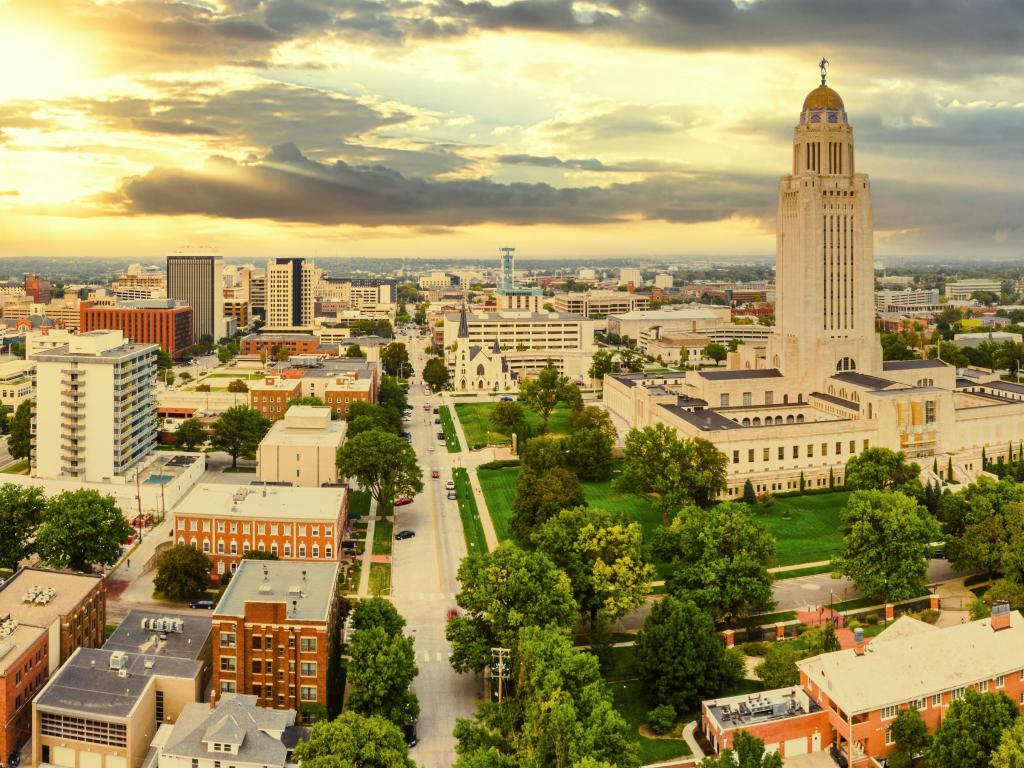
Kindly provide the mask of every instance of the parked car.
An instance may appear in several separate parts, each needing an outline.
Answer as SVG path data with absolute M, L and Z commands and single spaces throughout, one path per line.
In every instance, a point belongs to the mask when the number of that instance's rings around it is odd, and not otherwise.
M 440 424 L 441 422 L 440 418 L 438 417 L 434 419 L 434 423 L 436 424 Z
M 506 402 L 512 401 L 516 399 L 511 396 L 506 395 L 501 397 L 500 396 L 500 400 Z
M 431 406 L 428 404 L 424 404 L 423 406 L 423 410 L 425 411 L 429 411 L 431 410 Z
M 437 431 L 437 439 L 442 441 L 445 440 L 445 435 L 443 431 L 439 431 L 438 433 Z
M 406 529 L 399 532 L 395 534 L 395 540 L 405 540 L 413 538 L 415 536 L 415 532 L 411 530 Z
M 455 488 L 455 484 L 453 480 L 450 480 L 446 482 L 446 489 L 449 490 L 454 490 Z
M 946 559 L 946 556 L 943 550 L 937 550 L 932 553 L 932 559 Z
M 457 500 L 457 493 L 454 491 L 449 491 L 447 494 L 447 499 L 450 500 Z
M 432 411 L 434 414 L 438 414 L 439 413 L 439 409 L 438 407 L 434 407 L 432 410 Z
M 195 609 L 200 609 L 211 610 L 215 607 L 213 601 L 209 599 L 200 599 L 189 602 L 189 607 Z
M 408 497 L 400 497 L 393 500 L 393 505 L 394 507 L 407 505 L 412 503 L 412 498 Z
M 416 746 L 418 742 L 417 737 L 417 730 L 415 719 L 412 723 L 408 724 L 403 727 L 403 734 L 407 747 L 411 748 Z
M 20 751 L 15 751 L 9 756 L 8 763 L 8 768 L 16 768 L 20 765 L 21 759 L 21 755 Z M 415 728 L 414 730 L 414 736 L 415 734 Z
M 440 473 L 439 470 L 434 469 L 436 470 L 432 470 L 431 475 L 431 477 L 435 479 L 440 477 Z

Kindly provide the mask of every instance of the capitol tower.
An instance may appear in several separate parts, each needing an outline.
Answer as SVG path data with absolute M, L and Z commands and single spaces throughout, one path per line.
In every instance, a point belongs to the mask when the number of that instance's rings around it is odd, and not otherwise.
M 876 375 L 882 371 L 881 348 L 875 329 L 872 205 L 868 175 L 856 173 L 853 134 L 841 96 L 826 84 L 827 61 L 821 61 L 821 84 L 806 96 L 794 134 L 792 173 L 780 179 L 777 218 L 776 327 L 768 342 L 765 366 L 778 369 L 788 378 L 804 381 L 814 389 L 837 372 L 855 371 Z

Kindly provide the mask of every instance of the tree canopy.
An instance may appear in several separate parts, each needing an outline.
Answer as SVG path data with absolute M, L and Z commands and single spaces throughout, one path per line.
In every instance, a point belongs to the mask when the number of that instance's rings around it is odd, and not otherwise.
M 435 391 L 439 391 L 445 387 L 449 381 L 450 375 L 448 368 L 443 358 L 437 357 L 431 357 L 425 364 L 422 373 L 423 380 Z
M 610 479 L 613 471 L 613 441 L 606 432 L 598 428 L 584 428 L 573 430 L 563 441 L 568 464 L 581 480 L 600 481 Z
M 560 466 L 556 466 L 540 474 L 521 466 L 517 482 L 517 495 L 513 506 L 514 514 L 510 522 L 510 528 L 523 541 L 528 541 L 534 532 L 545 522 L 561 510 L 585 504 L 583 492 L 579 481 L 574 473 Z
M 501 401 L 496 403 L 490 415 L 490 421 L 497 427 L 501 429 L 508 429 L 512 427 L 522 420 L 524 416 L 524 410 L 521 404 L 515 401 Z
M 414 496 L 423 490 L 422 474 L 411 446 L 399 436 L 375 428 L 351 437 L 339 447 L 337 454 L 337 466 L 342 476 L 356 479 L 361 486 L 367 489 L 378 504 L 390 504 L 393 499 L 399 496 Z
M 307 768 L 416 768 L 416 764 L 408 757 L 408 749 L 401 729 L 393 723 L 379 716 L 367 717 L 351 711 L 347 711 L 332 721 L 320 721 L 313 724 L 308 741 L 299 741 L 294 750 L 295 761 Z
M 1001 691 L 996 693 L 979 693 L 969 686 L 964 692 L 963 697 L 952 702 L 935 732 L 928 753 L 928 765 L 932 768 L 989 768 L 991 755 L 997 749 L 1004 731 L 1018 719 L 1019 713 L 1016 703 Z
M 176 438 L 179 445 L 187 450 L 192 450 L 201 445 L 207 440 L 207 434 L 202 422 L 198 419 L 193 417 L 185 420 L 179 425 L 176 434 Z
M 783 764 L 782 758 L 778 752 L 765 753 L 765 743 L 744 730 L 740 730 L 733 737 L 733 746 L 724 750 L 716 757 L 712 756 L 704 757 L 698 768 L 782 768 Z
M 35 538 L 37 529 L 44 518 L 47 504 L 42 489 L 38 487 L 24 487 L 9 483 L 0 485 L 0 567 L 13 571 L 17 569 L 19 562 L 35 551 Z
M 404 378 L 410 375 L 412 371 L 412 367 L 410 363 L 408 352 L 404 343 L 398 342 L 391 342 L 382 349 L 380 353 L 380 361 L 384 372 L 391 376 Z
M 157 572 L 154 578 L 154 590 L 170 600 L 183 600 L 196 597 L 204 593 L 208 585 L 211 566 L 209 558 L 202 552 L 188 545 L 176 545 L 168 549 L 159 556 L 157 563 Z
M 946 553 L 952 565 L 961 570 L 982 569 L 991 574 L 1000 573 L 1019 583 L 1024 583 L 1024 485 L 1005 478 L 997 482 L 983 476 L 957 494 L 944 494 L 939 500 L 938 514 L 944 525 L 943 529 L 946 539 Z
M 239 456 L 254 456 L 258 446 L 270 427 L 270 421 L 262 416 L 256 409 L 243 405 L 237 405 L 226 410 L 213 425 L 214 433 L 210 443 L 214 449 L 226 452 L 232 457 L 232 467 L 236 467 Z
M 32 401 L 24 400 L 17 407 L 13 418 L 10 424 L 10 433 L 8 439 L 8 450 L 12 457 L 18 459 L 30 458 L 32 443 L 31 427 L 32 423 Z
M 419 705 L 416 697 L 410 690 L 410 685 L 417 673 L 413 640 L 398 632 L 389 632 L 389 626 L 379 625 L 355 630 L 352 634 L 348 647 L 350 659 L 346 680 L 349 690 L 346 708 L 363 715 L 379 715 L 400 726 L 408 725 L 419 713 Z
M 360 433 L 376 429 L 397 435 L 401 431 L 402 423 L 401 413 L 394 407 L 368 403 L 363 401 L 355 401 L 350 404 L 347 415 L 348 427 L 346 434 L 347 440 Z
M 1011 726 L 1003 731 L 998 746 L 991 756 L 991 768 L 1021 768 L 1024 764 L 1024 718 L 1017 718 Z
M 114 563 L 122 543 L 128 538 L 132 530 L 114 498 L 96 491 L 84 490 L 66 491 L 48 501 L 43 521 L 38 527 L 36 537 L 36 550 L 44 562 L 58 568 L 68 568 L 81 572 L 90 572 L 95 565 L 108 565 Z
M 569 418 L 568 425 L 570 432 L 587 429 L 598 429 L 608 436 L 613 443 L 617 436 L 617 430 L 608 411 L 598 406 L 588 405 L 572 412 Z
M 941 536 L 938 524 L 915 500 L 897 491 L 854 491 L 841 514 L 841 528 L 844 539 L 839 553 L 833 560 L 833 571 L 851 578 L 861 594 L 880 597 L 886 602 L 912 598 L 925 593 L 930 544 Z
M 915 463 L 907 461 L 903 453 L 880 447 L 873 447 L 865 450 L 849 459 L 845 467 L 845 487 L 849 490 L 877 490 L 888 489 L 901 490 L 908 495 L 916 497 L 921 493 L 921 487 L 918 478 L 920 467 Z
M 519 388 L 519 400 L 541 417 L 542 430 L 546 432 L 551 413 L 559 402 L 574 408 L 580 407 L 582 402 L 579 390 L 567 377 L 560 374 L 550 361 L 534 378 L 522 378 Z

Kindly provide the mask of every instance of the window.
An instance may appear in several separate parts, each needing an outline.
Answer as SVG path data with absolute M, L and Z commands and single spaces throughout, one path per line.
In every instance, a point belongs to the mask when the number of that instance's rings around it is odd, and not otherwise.
M 260 522 L 257 526 L 257 531 L 260 535 L 265 533 L 265 524 L 261 523 Z
M 881 716 L 883 720 L 892 719 L 896 717 L 899 711 L 899 705 L 890 705 L 882 708 L 882 712 Z
M 236 522 L 232 522 L 231 524 L 230 522 L 230 532 L 233 533 L 237 533 L 238 526 Z
M 742 402 L 743 406 L 748 406 L 752 405 L 752 392 L 742 392 Z
M 720 407 L 729 407 L 729 393 L 721 393 L 720 396 Z
M 306 557 L 306 548 L 305 544 L 300 544 L 298 548 L 298 555 L 301 559 Z
M 315 544 L 312 547 L 312 557 L 315 558 L 319 558 L 319 546 Z
M 774 405 L 774 395 L 773 391 L 765 391 L 765 405 Z
M 331 559 L 332 557 L 332 548 L 330 545 L 326 545 L 328 546 L 325 546 L 325 555 L 324 555 L 326 559 Z
M 748 449 L 748 457 L 747 461 L 752 463 L 754 460 L 754 449 Z
M 893 733 L 892 727 L 887 727 L 885 734 L 885 745 L 891 745 L 895 743 L 895 739 Z
M 271 524 L 270 529 L 271 536 L 272 535 L 277 535 L 278 533 L 278 525 L 276 524 Z
M 854 440 L 849 441 L 849 453 L 851 454 L 855 453 L 856 449 Z
M 799 446 L 794 445 L 792 449 L 792 458 L 795 459 L 799 458 Z
M 223 554 L 225 550 L 224 542 L 222 540 L 217 542 L 217 550 L 218 554 Z
M 770 459 L 770 449 L 768 448 L 764 448 L 763 451 L 763 461 L 768 462 Z
M 732 463 L 736 464 L 740 462 L 739 455 L 739 451 L 734 449 L 733 454 Z
M 924 711 L 927 707 L 927 698 L 921 698 L 912 702 L 911 705 L 912 708 L 918 711 Z
M 236 685 L 235 681 L 231 680 L 222 680 L 220 685 L 222 693 L 232 693 L 236 692 Z
M 237 544 L 235 541 L 231 541 L 230 544 L 229 550 L 230 554 L 234 555 L 237 554 Z
M 930 400 L 925 402 L 925 424 L 933 424 L 935 421 L 935 402 Z
M 252 662 L 252 674 L 262 674 L 262 661 L 258 659 L 254 659 Z
M 814 455 L 814 448 L 813 444 L 808 444 L 806 454 L 808 458 L 815 456 Z
M 842 444 L 839 440 L 835 444 L 835 455 L 838 455 L 837 456 L 841 455 L 842 447 L 841 449 Z
M 317 663 L 313 662 L 302 662 L 300 670 L 303 677 L 315 677 L 317 673 Z
M 317 690 L 315 686 L 300 686 L 300 697 L 302 701 L 316 701 L 317 696 L 316 692 Z
M 308 638 L 304 637 L 300 639 L 300 651 L 305 652 L 315 652 L 317 648 L 317 638 Z
M 987 692 L 988 688 L 988 682 L 989 681 L 985 680 L 978 683 L 977 688 L 979 692 L 983 693 Z
M 256 650 L 262 649 L 262 636 L 256 635 L 252 635 L 252 648 Z
M 996 679 L 996 688 L 1003 688 L 1005 683 L 1005 676 L 999 675 Z
M 307 535 L 307 526 L 305 525 L 298 525 L 298 535 L 303 537 Z
M 951 691 L 951 701 L 955 701 L 963 698 L 965 689 L 962 687 L 955 689 Z
M 272 668 L 274 663 L 270 660 L 266 660 L 265 673 L 268 675 L 272 675 L 273 671 Z
M 289 543 L 285 543 L 283 551 L 284 551 L 284 556 L 286 557 L 290 557 L 291 555 L 291 547 Z
M 203 543 L 203 549 L 204 553 L 209 554 L 210 552 L 210 544 L 208 540 L 204 540 Z
M 221 671 L 225 671 L 234 672 L 236 669 L 236 658 L 233 656 L 222 656 L 220 659 L 220 667 Z
M 217 531 L 220 532 L 224 532 L 225 528 L 225 525 L 223 521 L 218 521 L 217 524 Z
M 236 634 L 233 632 L 220 632 L 220 643 L 221 647 L 236 647 Z
M 864 439 L 863 442 L 863 450 L 868 450 L 870 445 L 870 443 L 869 439 Z
M 295 647 L 295 639 L 294 635 L 290 635 L 288 639 L 288 645 L 289 649 L 294 649 Z
M 937 707 L 941 706 L 941 694 L 933 694 L 932 699 L 932 706 Z
M 246 522 L 244 523 L 243 524 L 242 529 L 243 533 L 248 534 L 250 533 L 250 523 Z
M 332 527 L 330 526 L 325 526 L 324 529 L 324 536 L 329 538 L 332 534 Z
M 254 695 L 258 698 L 260 698 L 262 694 L 262 688 L 261 684 L 255 683 L 251 686 L 253 695 Z
M 827 443 L 822 443 L 821 446 L 821 456 L 825 457 L 826 455 L 827 457 Z

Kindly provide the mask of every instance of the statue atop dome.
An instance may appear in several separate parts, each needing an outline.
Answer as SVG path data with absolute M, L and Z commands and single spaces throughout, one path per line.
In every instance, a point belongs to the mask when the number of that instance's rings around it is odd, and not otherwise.
M 821 86 L 825 87 L 826 83 L 826 78 L 827 72 L 829 65 L 829 61 L 823 57 L 819 63 L 820 72 L 821 76 Z

